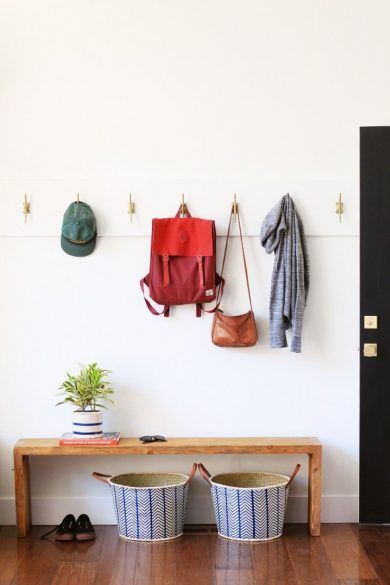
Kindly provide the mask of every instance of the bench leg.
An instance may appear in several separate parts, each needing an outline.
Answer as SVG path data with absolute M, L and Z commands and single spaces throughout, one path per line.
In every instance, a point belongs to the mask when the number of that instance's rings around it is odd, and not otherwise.
M 14 454 L 14 469 L 15 491 L 16 518 L 17 536 L 22 538 L 27 536 L 31 527 L 31 504 L 30 481 L 29 456 L 22 455 L 15 451 Z
M 318 449 L 309 455 L 309 467 L 308 490 L 308 517 L 310 534 L 313 536 L 320 536 L 321 520 L 321 489 L 322 467 L 322 449 L 320 446 Z

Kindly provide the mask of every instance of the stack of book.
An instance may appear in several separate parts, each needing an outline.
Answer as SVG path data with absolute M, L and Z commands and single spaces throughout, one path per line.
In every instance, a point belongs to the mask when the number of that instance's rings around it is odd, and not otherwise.
M 76 437 L 71 433 L 65 433 L 60 437 L 59 441 L 59 445 L 78 445 L 82 446 L 85 445 L 92 446 L 107 445 L 114 445 L 118 444 L 120 437 L 120 432 L 112 432 L 110 433 L 103 433 L 101 437 L 97 438 L 82 438 Z

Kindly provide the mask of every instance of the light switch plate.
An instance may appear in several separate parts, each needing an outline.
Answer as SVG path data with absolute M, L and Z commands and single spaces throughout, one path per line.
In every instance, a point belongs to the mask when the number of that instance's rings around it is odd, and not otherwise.
M 378 320 L 377 316 L 366 316 L 368 315 L 364 316 L 364 328 L 367 329 L 377 329 L 378 327 Z

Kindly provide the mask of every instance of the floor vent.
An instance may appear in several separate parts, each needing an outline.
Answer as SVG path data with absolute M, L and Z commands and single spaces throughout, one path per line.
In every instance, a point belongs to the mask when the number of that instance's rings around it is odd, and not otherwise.
M 193 534 L 208 535 L 217 534 L 218 532 L 217 528 L 215 524 L 198 524 L 196 525 L 185 525 L 184 528 L 183 533 L 192 535 Z

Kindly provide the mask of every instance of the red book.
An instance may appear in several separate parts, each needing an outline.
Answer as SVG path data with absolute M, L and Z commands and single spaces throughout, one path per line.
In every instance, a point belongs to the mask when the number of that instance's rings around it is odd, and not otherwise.
M 113 432 L 111 433 L 103 433 L 102 437 L 96 438 L 80 438 L 74 437 L 72 433 L 64 433 L 59 440 L 59 445 L 77 445 L 81 446 L 90 445 L 114 445 L 118 444 L 120 437 L 120 432 Z

